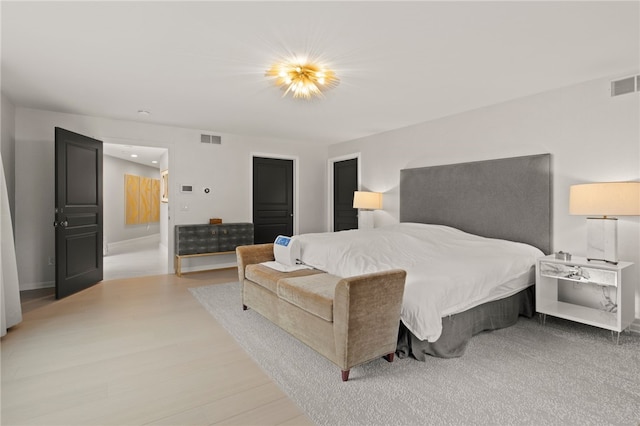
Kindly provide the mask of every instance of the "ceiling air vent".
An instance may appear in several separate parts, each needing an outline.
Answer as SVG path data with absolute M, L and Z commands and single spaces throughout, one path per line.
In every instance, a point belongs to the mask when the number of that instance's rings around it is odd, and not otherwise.
M 221 144 L 221 137 L 219 136 L 213 135 L 201 134 L 201 143 L 210 144 Z
M 640 76 L 633 76 L 611 82 L 611 96 L 617 96 L 630 93 L 636 91 L 637 82 L 640 82 Z

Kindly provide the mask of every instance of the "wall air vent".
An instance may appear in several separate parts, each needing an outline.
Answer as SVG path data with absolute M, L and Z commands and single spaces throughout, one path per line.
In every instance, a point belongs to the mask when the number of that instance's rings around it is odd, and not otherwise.
M 201 143 L 212 144 L 216 144 L 220 145 L 221 143 L 221 138 L 220 136 L 204 134 L 201 134 Z
M 617 96 L 630 93 L 640 89 L 640 87 L 637 87 L 637 83 L 640 82 L 640 76 L 633 76 L 618 80 L 616 80 L 611 82 L 611 96 Z

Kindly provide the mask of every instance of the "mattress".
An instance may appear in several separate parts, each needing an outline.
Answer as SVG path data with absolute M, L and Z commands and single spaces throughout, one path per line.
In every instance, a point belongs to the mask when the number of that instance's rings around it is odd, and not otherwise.
M 447 226 L 412 223 L 401 223 L 368 230 L 353 230 L 330 233 L 303 234 L 295 237 L 300 243 L 300 260 L 305 264 L 337 276 L 346 277 L 399 268 L 407 272 L 401 319 L 405 326 L 419 339 L 434 342 L 439 338 L 442 332 L 442 318 L 459 313 L 489 301 L 507 297 L 520 291 L 533 283 L 535 260 L 544 254 L 538 249 L 526 244 L 477 236 Z

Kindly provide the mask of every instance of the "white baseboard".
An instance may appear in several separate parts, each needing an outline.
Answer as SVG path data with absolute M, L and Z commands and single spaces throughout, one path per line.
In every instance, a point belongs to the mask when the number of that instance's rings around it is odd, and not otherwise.
M 22 291 L 33 290 L 45 288 L 50 288 L 55 287 L 55 281 L 45 281 L 47 282 L 29 283 L 21 283 L 18 290 Z
M 211 264 L 207 265 L 195 266 L 191 267 L 187 267 L 181 266 L 181 272 L 182 274 L 190 272 L 210 271 L 213 270 L 231 268 L 237 268 L 237 262 L 231 262 L 229 263 Z
M 636 318 L 632 323 L 629 328 L 630 331 L 634 333 L 640 334 L 640 318 Z
M 105 250 L 104 255 L 108 255 L 109 252 L 116 249 L 121 249 L 142 244 L 156 243 L 160 246 L 160 233 L 152 235 L 120 241 L 105 244 Z

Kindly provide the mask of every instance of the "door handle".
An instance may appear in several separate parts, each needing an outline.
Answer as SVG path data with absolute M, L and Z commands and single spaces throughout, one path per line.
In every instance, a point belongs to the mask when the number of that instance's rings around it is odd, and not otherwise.
M 63 228 L 66 228 L 68 225 L 68 221 L 66 220 L 64 221 L 59 223 L 58 225 Z

